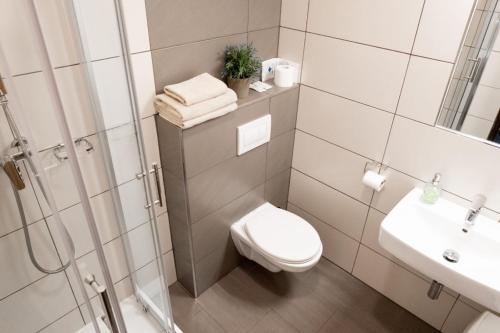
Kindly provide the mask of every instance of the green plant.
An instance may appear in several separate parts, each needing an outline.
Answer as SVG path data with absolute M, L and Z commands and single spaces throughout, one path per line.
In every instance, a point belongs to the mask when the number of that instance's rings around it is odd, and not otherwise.
M 224 55 L 224 68 L 222 74 L 223 78 L 238 79 L 243 79 L 250 78 L 259 74 L 261 70 L 261 60 L 256 55 L 256 48 L 251 44 L 243 44 L 239 45 L 233 45 L 227 46 Z

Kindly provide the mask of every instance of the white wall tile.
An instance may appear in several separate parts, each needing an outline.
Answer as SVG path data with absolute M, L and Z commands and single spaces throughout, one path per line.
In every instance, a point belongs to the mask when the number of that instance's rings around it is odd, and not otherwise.
M 154 241 L 152 234 L 150 223 L 145 223 L 130 231 L 122 237 L 126 237 L 132 246 L 131 247 L 131 260 L 134 266 L 130 269 L 138 269 L 143 266 L 147 264 L 155 258 Z M 140 244 L 143 246 L 136 246 Z
M 146 198 L 142 181 L 136 180 L 131 181 L 119 186 L 118 190 L 122 208 L 125 219 L 126 230 L 130 230 L 145 222 L 149 219 L 148 211 L 144 207 L 146 204 Z
M 385 217 L 386 215 L 376 210 L 377 209 L 370 208 L 367 218 L 365 226 L 363 232 L 362 241 L 361 239 L 362 244 L 374 251 L 388 258 L 392 258 L 392 256 L 384 249 L 380 245 L 378 240 L 380 225 Z
M 163 259 L 164 267 L 166 268 L 167 282 L 169 286 L 176 282 L 177 280 L 175 265 L 173 251 L 169 251 L 169 252 L 163 255 Z
M 59 212 L 61 220 L 66 227 L 72 239 L 75 246 L 75 255 L 77 258 L 93 250 L 94 246 L 85 216 L 81 204 L 76 205 Z M 68 258 L 63 241 L 64 236 L 60 234 L 58 225 L 53 217 L 48 219 L 48 224 L 58 249 L 64 261 L 68 261 Z
M 296 169 L 340 191 L 365 203 L 369 203 L 372 195 L 372 190 L 361 183 L 364 172 L 365 163 L 369 160 L 339 147 L 300 131 L 296 131 L 292 166 Z
M 124 245 L 123 243 L 126 236 L 122 236 L 115 239 L 104 245 L 104 251 L 106 259 L 110 273 L 112 281 L 115 283 L 121 280 L 129 274 L 128 269 L 127 263 L 127 259 L 126 255 L 124 251 Z M 144 247 L 150 246 L 147 244 L 131 244 L 132 248 L 145 246 Z
M 404 54 L 340 40 L 307 33 L 302 79 L 302 83 L 347 98 L 389 111 L 394 112 L 403 82 L 409 56 Z
M 368 206 L 361 203 L 319 182 L 299 172 L 292 170 L 289 194 L 289 201 L 296 206 L 315 216 L 321 220 L 356 240 L 360 240 L 368 211 Z
M 114 285 L 117 296 L 117 297 L 120 302 L 126 298 L 131 296 L 134 293 L 131 280 L 130 277 L 128 277 L 124 279 L 119 281 Z
M 160 157 L 155 119 L 154 115 L 149 117 L 141 120 L 141 124 L 143 132 L 143 138 L 144 142 L 146 159 L 148 167 L 151 167 L 151 164 L 154 163 L 160 164 Z
M 153 66 L 152 63 L 151 52 L 142 52 L 144 53 L 134 54 L 131 57 L 131 62 L 132 72 L 135 84 L 137 101 L 141 118 L 148 117 L 155 113 L 153 102 L 156 94 L 154 82 Z
M 130 52 L 135 53 L 148 50 L 150 49 L 148 29 L 145 2 L 145 0 L 126 0 L 122 1 L 125 24 Z
M 71 8 L 68 4 L 68 2 L 55 0 L 35 0 L 36 6 L 50 58 L 53 66 L 56 67 L 66 66 L 80 62 L 80 57 L 78 45 L 79 41 L 76 33 L 71 22 Z
M 76 151 L 84 182 L 89 196 L 94 196 L 108 190 L 110 187 L 103 154 L 99 140 L 96 135 L 93 135 L 85 139 L 90 143 L 83 142 L 76 145 Z M 89 144 L 94 148 L 88 152 Z
M 56 79 L 62 102 L 65 114 L 66 115 L 71 134 L 74 139 L 90 135 L 96 132 L 95 120 L 88 93 L 89 94 L 83 71 L 84 69 L 80 66 L 71 66 L 60 68 L 55 70 Z
M 424 320 L 436 328 L 440 329 L 453 305 L 455 299 L 446 293 L 442 293 L 438 300 L 432 300 L 428 298 L 426 294 L 429 287 L 429 283 L 362 245 L 359 250 L 358 256 L 355 264 L 353 274 L 367 284 L 388 297 L 397 303 Z
M 429 124 L 434 125 L 438 115 L 443 97 L 447 87 L 449 78 L 454 64 L 424 58 L 411 56 L 409 65 L 403 88 L 397 110 L 398 114 Z
M 21 227 L 21 218 L 19 214 L 19 210 L 17 205 L 15 199 L 9 178 L 8 178 L 3 171 L 0 175 L 0 196 L 3 200 L 0 200 L 0 237 Z M 27 181 L 27 174 L 25 168 L 22 166 L 22 174 L 26 184 L 25 190 L 19 192 L 23 205 L 25 215 L 28 223 L 30 223 L 42 219 L 42 212 L 39 207 L 32 187 L 30 182 Z
M 308 13 L 308 8 L 309 0 L 282 0 L 281 13 L 281 18 L 280 25 L 286 27 L 292 28 L 304 31 L 306 28 L 306 24 Z
M 39 58 L 40 53 L 36 46 L 33 36 L 30 23 L 26 14 L 24 1 L 15 1 L 3 0 L 0 2 L 2 10 L 0 12 L 0 31 L 5 32 L 0 35 L 0 40 L 2 47 L 11 75 L 34 72 L 41 69 Z M 0 68 L 1 72 L 5 72 L 6 68 Z
M 68 312 L 76 306 L 71 290 L 63 273 L 47 276 L 5 299 L 0 302 L 0 332 L 36 332 L 41 328 L 50 324 Z
M 474 0 L 463 0 L 459 1 L 451 0 L 427 0 L 425 4 L 413 50 L 413 54 L 451 62 L 454 62 L 474 3 Z
M 162 252 L 164 253 L 168 252 L 172 250 L 172 245 L 170 229 L 168 214 L 163 214 L 159 216 L 157 221 L 158 225 L 158 231 Z
M 500 103 L 500 89 L 497 89 L 481 85 L 479 85 L 474 95 L 472 102 L 468 111 L 468 114 L 476 116 L 485 119 L 489 120 L 494 121 L 498 112 L 499 107 Z
M 78 309 L 75 309 L 62 317 L 52 324 L 40 331 L 39 333 L 59 333 L 76 332 L 84 326 L 84 322 Z
M 370 205 L 383 213 L 388 214 L 401 199 L 415 187 L 424 184 L 421 181 L 390 168 L 381 173 L 386 177 L 386 185 L 383 190 L 379 192 L 375 192 Z M 430 181 L 433 175 L 431 175 L 426 180 Z
M 278 51 L 278 57 L 286 59 L 297 63 L 302 64 L 304 47 L 305 37 L 305 32 L 284 28 L 280 28 L 279 42 Z
M 468 325 L 478 317 L 481 313 L 477 310 L 463 302 L 459 300 L 453 307 L 451 312 L 445 322 L 443 326 L 441 331 L 444 333 L 463 333 Z
M 500 52 L 491 52 L 486 65 L 483 73 L 481 77 L 481 84 L 500 89 Z
M 142 171 L 135 128 L 132 123 L 127 125 L 121 126 L 107 131 L 107 135 L 109 147 L 114 173 L 115 180 L 118 185 L 128 181 L 135 179 L 136 175 Z
M 132 120 L 132 116 L 128 88 L 123 63 L 121 58 L 114 58 L 93 62 L 92 65 L 99 102 L 105 128 L 111 128 L 128 123 Z
M 114 209 L 112 196 L 110 191 L 106 191 L 106 192 L 91 198 L 90 201 L 93 214 L 99 233 L 102 242 L 106 243 L 115 238 L 120 234 L 120 229 L 119 222 Z
M 346 0 L 310 0 L 308 31 L 320 34 L 390 49 L 409 53 L 412 47 L 424 1 L 372 0 L 360 0 L 356 1 Z
M 50 97 L 47 83 L 42 73 L 33 73 L 16 77 L 13 79 L 20 104 L 22 114 L 27 124 L 25 124 L 29 129 L 35 142 L 30 143 L 32 147 L 41 150 L 55 145 L 62 142 L 61 136 L 58 127 L 54 109 Z M 18 125 L 23 132 L 23 125 L 21 122 Z
M 0 279 L 2 282 L 0 285 L 0 299 L 1 299 L 40 278 L 44 275 L 35 268 L 29 258 L 24 235 L 22 230 L 18 230 L 10 234 L 0 238 L 0 263 L 4 269 L 0 270 Z M 59 267 L 59 261 L 49 233 L 45 223 L 42 221 L 30 225 L 28 229 L 31 237 L 34 252 L 38 261 L 42 266 L 53 269 Z
M 50 189 L 53 193 L 57 208 L 60 210 L 78 203 L 80 199 L 71 169 L 68 161 L 59 161 L 54 155 L 52 150 L 47 150 L 39 154 L 42 166 L 44 167 L 48 180 Z
M 301 85 L 297 123 L 297 128 L 318 137 L 377 161 L 381 161 L 392 122 L 393 115 L 389 113 L 333 95 Z
M 481 118 L 476 117 L 472 115 L 466 115 L 464 122 L 460 131 L 467 134 L 472 135 L 479 138 L 486 139 L 488 136 L 493 126 L 493 122 L 489 120 L 485 120 Z
M 500 212 L 500 177 L 498 177 L 498 165 L 500 165 L 500 154 L 498 154 L 498 148 L 443 129 L 425 125 L 400 117 L 396 117 L 389 142 L 384 163 L 390 165 L 396 169 L 414 176 L 419 179 L 430 179 L 435 172 L 441 172 L 443 176 L 441 182 L 444 189 L 469 199 L 476 193 L 483 193 L 488 199 L 486 206 Z
M 121 47 L 114 3 L 112 0 L 78 0 L 75 4 L 78 14 L 81 28 L 84 32 L 86 36 L 86 43 L 90 53 L 91 60 L 104 59 L 121 55 Z
M 289 203 L 288 208 L 290 211 L 300 216 L 309 222 L 316 230 L 320 236 L 323 247 L 323 256 L 327 258 L 334 263 L 349 272 L 352 271 L 359 244 L 358 242 L 319 220 L 293 204 Z
M 77 259 L 77 264 L 81 273 L 84 269 L 88 272 L 95 275 L 97 281 L 104 284 L 104 280 L 101 268 L 95 250 Z M 72 269 L 67 270 L 67 274 L 69 282 L 73 289 L 75 297 L 79 305 L 83 305 L 85 301 L 83 297 L 77 280 Z M 93 297 L 97 295 L 92 288 L 88 284 L 84 284 L 86 292 L 91 299 Z M 96 309 L 101 307 L 99 305 Z M 77 278 L 80 279 L 80 277 Z

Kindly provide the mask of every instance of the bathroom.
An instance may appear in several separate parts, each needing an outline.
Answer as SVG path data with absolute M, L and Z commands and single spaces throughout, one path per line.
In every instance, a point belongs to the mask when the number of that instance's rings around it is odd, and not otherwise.
M 480 333 L 500 332 L 500 175 L 500 2 L 493 0 L 0 0 L 0 291 L 0 333 L 131 332 L 411 332 Z M 241 75 L 230 66 L 245 56 L 247 73 Z

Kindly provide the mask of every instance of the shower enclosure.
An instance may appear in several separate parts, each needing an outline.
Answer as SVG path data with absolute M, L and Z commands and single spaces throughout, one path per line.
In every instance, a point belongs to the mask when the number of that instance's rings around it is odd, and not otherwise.
M 0 0 L 2 9 L 2 28 L 15 22 L 15 31 L 0 29 L 0 72 L 4 87 L 0 87 L 0 143 L 1 147 L 0 196 L 0 262 L 2 266 L 0 293 L 0 332 L 123 332 L 148 331 L 146 327 L 132 328 L 129 294 L 151 320 L 150 326 L 166 332 L 174 332 L 165 263 L 165 248 L 169 242 L 168 218 L 163 198 L 161 167 L 151 146 L 145 146 L 143 128 L 154 119 L 144 112 L 137 92 L 132 60 L 124 17 L 122 0 L 71 0 L 51 1 L 29 0 Z M 96 21 L 103 23 L 108 29 L 100 30 Z

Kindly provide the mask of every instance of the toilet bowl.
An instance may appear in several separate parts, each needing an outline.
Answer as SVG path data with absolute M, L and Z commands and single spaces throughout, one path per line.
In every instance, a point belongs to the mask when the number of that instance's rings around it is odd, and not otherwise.
M 486 311 L 468 326 L 464 332 L 465 333 L 491 333 L 500 332 L 500 317 L 497 316 L 491 313 Z
M 306 221 L 293 213 L 278 208 L 269 203 L 265 203 L 252 211 L 230 226 L 232 238 L 240 254 L 256 262 L 270 271 L 275 272 L 281 271 L 302 272 L 312 268 L 321 258 L 323 247 L 319 236 L 315 229 Z

